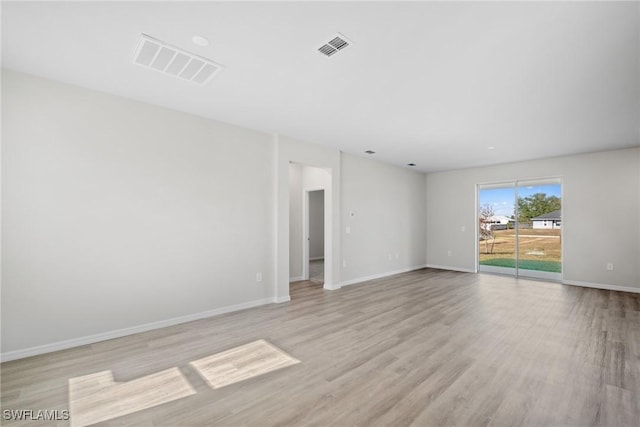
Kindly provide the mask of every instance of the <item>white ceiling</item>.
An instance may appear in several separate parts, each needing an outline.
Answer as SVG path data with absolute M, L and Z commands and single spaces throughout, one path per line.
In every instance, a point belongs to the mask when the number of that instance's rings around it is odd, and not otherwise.
M 304 141 L 328 145 L 358 155 L 369 149 L 378 152 L 373 157 L 399 166 L 414 162 L 421 171 L 436 171 L 640 145 L 640 2 L 225 2 L 2 2 L 2 62 L 5 67 L 267 132 L 287 135 Z M 131 63 L 139 34 L 145 33 L 225 65 L 225 70 L 204 87 L 168 77 Z M 339 31 L 355 43 L 329 59 L 315 50 Z M 198 47 L 190 41 L 195 33 L 211 40 L 209 47 Z

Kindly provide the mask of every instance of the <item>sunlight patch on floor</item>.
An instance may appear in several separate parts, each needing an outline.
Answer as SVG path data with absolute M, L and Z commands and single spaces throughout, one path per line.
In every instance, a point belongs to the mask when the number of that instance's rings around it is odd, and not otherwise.
M 112 372 L 108 370 L 69 379 L 69 405 L 71 426 L 83 426 L 104 421 L 126 415 L 192 395 L 196 393 L 177 367 L 169 369 L 127 382 L 115 382 Z
M 216 389 L 286 367 L 294 365 L 301 362 L 263 340 L 259 340 L 251 343 L 194 361 L 190 364 L 212 388 Z

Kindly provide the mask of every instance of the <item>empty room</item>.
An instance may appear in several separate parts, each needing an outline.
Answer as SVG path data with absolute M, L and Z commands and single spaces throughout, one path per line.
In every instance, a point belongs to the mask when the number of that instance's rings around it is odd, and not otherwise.
M 2 1 L 1 7 L 1 408 L 3 425 L 252 426 L 636 426 L 640 417 L 640 2 L 314 1 L 173 1 Z

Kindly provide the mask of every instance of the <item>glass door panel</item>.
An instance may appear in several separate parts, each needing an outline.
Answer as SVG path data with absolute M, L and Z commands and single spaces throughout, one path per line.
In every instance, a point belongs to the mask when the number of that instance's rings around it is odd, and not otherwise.
M 522 276 L 538 278 L 560 280 L 562 270 L 561 247 L 561 229 L 562 225 L 561 212 L 561 184 L 559 180 L 545 180 L 543 181 L 519 181 L 517 188 L 518 236 L 518 245 L 517 259 L 518 275 Z
M 515 183 L 478 186 L 478 234 L 479 240 L 478 249 L 479 271 L 493 273 L 516 275 L 515 193 Z

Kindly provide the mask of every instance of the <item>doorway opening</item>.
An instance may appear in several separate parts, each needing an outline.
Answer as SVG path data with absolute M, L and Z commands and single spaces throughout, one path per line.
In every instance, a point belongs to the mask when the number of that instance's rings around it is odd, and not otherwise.
M 292 299 L 309 296 L 309 292 L 314 295 L 325 288 L 331 289 L 331 264 L 332 251 L 331 247 L 332 219 L 332 184 L 331 170 L 290 162 L 289 221 L 289 294 Z
M 325 229 L 324 225 L 325 205 L 324 199 L 325 195 L 324 189 L 319 190 L 310 190 L 305 191 L 305 208 L 306 215 L 305 222 L 305 233 L 307 250 L 305 252 L 306 256 L 303 261 L 307 267 L 305 270 L 305 279 L 321 285 L 324 285 L 324 261 Z
M 553 179 L 527 180 L 493 184 L 478 185 L 478 246 L 477 251 L 479 272 L 485 272 L 552 280 L 562 280 L 562 187 L 560 179 Z

